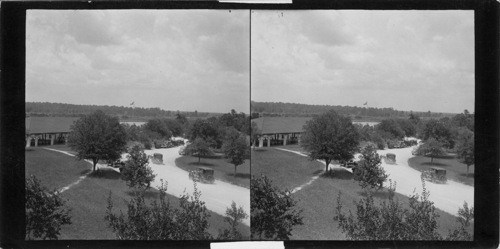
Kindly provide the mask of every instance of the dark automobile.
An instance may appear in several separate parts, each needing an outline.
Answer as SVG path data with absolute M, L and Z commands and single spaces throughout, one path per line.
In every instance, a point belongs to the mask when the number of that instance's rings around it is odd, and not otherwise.
M 214 175 L 214 170 L 210 168 L 206 167 L 199 167 L 194 170 L 191 170 L 189 173 L 189 179 L 190 179 L 197 182 L 206 183 L 214 183 L 215 180 Z
M 428 181 L 436 183 L 440 183 L 442 184 L 447 182 L 446 171 L 445 169 L 438 167 L 431 167 L 431 168 L 423 172 L 422 173 L 421 175 L 423 179 Z

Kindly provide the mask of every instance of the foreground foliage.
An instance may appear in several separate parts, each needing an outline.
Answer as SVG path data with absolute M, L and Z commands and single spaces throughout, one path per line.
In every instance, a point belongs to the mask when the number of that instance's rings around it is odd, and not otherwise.
M 218 239 L 223 240 L 233 239 L 234 240 L 241 240 L 243 239 L 243 235 L 239 232 L 238 227 L 238 226 L 244 219 L 248 218 L 248 214 L 244 211 L 242 207 L 237 208 L 236 204 L 233 200 L 231 207 L 226 209 L 226 216 L 224 219 L 230 226 L 229 230 L 227 228 L 222 231 L 219 231 L 219 234 Z
M 429 193 L 425 187 L 425 183 L 422 179 L 423 190 L 421 195 L 415 194 L 410 197 L 409 202 L 409 207 L 405 207 L 401 202 L 394 198 L 395 188 L 392 184 L 389 190 L 389 199 L 378 204 L 374 203 L 374 198 L 371 194 L 356 202 L 356 214 L 354 215 L 350 210 L 348 214 L 342 213 L 341 192 L 337 198 L 337 206 L 335 212 L 334 220 L 339 222 L 339 228 L 346 234 L 349 239 L 356 240 L 441 240 L 444 238 L 437 232 L 438 228 L 437 220 L 439 216 L 433 202 L 428 199 Z M 473 218 L 473 209 L 468 209 L 467 204 L 464 204 L 464 209 L 459 209 L 459 218 L 456 220 L 460 223 L 460 227 L 455 230 L 450 232 L 446 239 L 455 240 L 471 240 L 472 238 L 468 231 L 470 223 Z
M 252 177 L 251 182 L 251 228 L 252 239 L 288 240 L 294 227 L 294 226 L 303 224 L 301 213 L 303 211 L 294 209 L 296 202 L 290 195 L 289 191 L 280 191 L 277 187 L 273 186 L 271 180 L 264 176 L 259 177 L 261 178 Z
M 113 213 L 113 204 L 111 200 L 111 192 L 108 201 L 108 205 L 105 218 L 109 226 L 117 236 L 117 239 L 128 240 L 207 240 L 212 238 L 207 231 L 209 214 L 204 202 L 200 200 L 200 194 L 195 185 L 195 189 L 192 196 L 185 194 L 180 197 L 180 209 L 172 208 L 170 203 L 166 198 L 166 187 L 162 184 L 159 195 L 159 200 L 154 200 L 148 205 L 145 201 L 144 191 L 139 193 L 127 204 L 128 208 L 126 217 L 121 211 L 119 216 Z
M 26 179 L 26 191 L 25 195 L 26 211 L 26 240 L 37 239 L 58 239 L 62 225 L 71 224 L 70 209 L 65 205 L 65 201 L 58 196 L 56 191 L 49 192 L 47 188 L 41 185 L 41 183 L 33 174 L 30 178 Z

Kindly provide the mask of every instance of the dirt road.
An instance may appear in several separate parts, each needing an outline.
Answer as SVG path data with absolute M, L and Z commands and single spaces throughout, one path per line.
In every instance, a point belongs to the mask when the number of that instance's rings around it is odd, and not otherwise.
M 396 192 L 409 196 L 415 192 L 421 195 L 422 189 L 422 185 L 420 177 L 421 173 L 408 165 L 408 160 L 413 156 L 411 153 L 414 147 L 407 147 L 409 148 L 378 150 L 379 155 L 384 155 L 388 153 L 394 153 L 396 156 L 396 164 L 394 165 L 386 164 L 382 159 L 382 166 L 389 175 L 389 179 L 396 183 Z M 463 206 L 464 201 L 468 202 L 469 207 L 474 205 L 474 188 L 470 186 L 450 180 L 448 180 L 446 184 L 439 184 L 425 181 L 425 184 L 427 189 L 430 193 L 429 199 L 434 202 L 436 207 L 446 212 L 456 216 L 459 208 Z M 388 182 L 384 185 L 387 186 Z
M 209 184 L 197 183 L 197 187 L 201 194 L 201 200 L 205 202 L 205 204 L 208 209 L 224 216 L 226 209 L 231 206 L 233 200 L 238 206 L 242 206 L 246 213 L 250 216 L 250 190 L 246 188 L 241 187 L 217 180 L 216 179 L 214 184 Z M 179 168 L 175 165 L 175 159 L 179 157 L 179 151 L 181 147 L 175 147 L 173 148 L 161 149 L 145 150 L 145 154 L 152 155 L 155 153 L 159 153 L 163 154 L 163 165 L 159 165 L 151 163 L 149 164 L 156 175 L 155 180 L 152 186 L 156 187 L 160 185 L 160 178 L 168 182 L 167 192 L 175 196 L 181 196 L 184 192 L 192 195 L 194 188 L 193 183 L 189 178 L 187 172 Z M 250 219 L 248 218 L 242 222 L 247 225 L 250 225 Z

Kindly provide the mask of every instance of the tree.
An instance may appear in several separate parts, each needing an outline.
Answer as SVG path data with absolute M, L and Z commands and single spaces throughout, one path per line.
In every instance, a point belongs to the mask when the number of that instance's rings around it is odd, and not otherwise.
M 234 165 L 234 177 L 236 177 L 237 167 L 238 166 L 244 163 L 246 155 L 248 154 L 248 147 L 246 139 L 244 135 L 239 132 L 234 128 L 230 127 L 226 133 L 226 136 L 223 144 L 222 149 L 228 162 Z
M 420 145 L 416 150 L 414 154 L 422 156 L 430 157 L 431 159 L 431 163 L 433 162 L 433 158 L 446 155 L 446 153 L 443 149 L 443 147 L 442 143 L 431 137 L 425 143 Z
M 237 208 L 236 203 L 233 201 L 230 208 L 227 208 L 225 214 L 224 221 L 228 223 L 230 225 L 230 229 L 225 229 L 223 232 L 219 231 L 219 234 L 218 239 L 225 240 L 231 239 L 234 240 L 239 240 L 243 239 L 243 235 L 239 232 L 238 227 L 242 222 L 244 219 L 248 218 L 248 214 L 244 211 L 242 207 Z
M 251 224 L 251 230 L 252 238 L 278 240 L 288 240 L 294 226 L 303 224 L 301 214 L 302 210 L 299 211 L 295 210 L 296 201 L 292 198 L 287 190 L 283 191 L 272 185 L 272 181 L 265 176 L 261 176 L 260 178 L 254 177 L 251 178 Z
M 475 163 L 474 158 L 474 132 L 471 131 L 467 129 L 460 129 L 459 134 L 456 145 L 457 149 L 457 153 L 459 160 L 467 166 L 467 177 L 469 174 L 469 167 Z
M 49 192 L 33 174 L 26 181 L 25 203 L 26 213 L 26 240 L 37 239 L 58 239 L 62 225 L 71 224 L 70 209 L 66 206 L 65 201 L 61 199 L 56 191 Z
M 109 196 L 105 219 L 110 227 L 118 238 L 122 240 L 209 240 L 212 238 L 208 232 L 208 220 L 210 216 L 204 202 L 200 200 L 201 193 L 197 190 L 196 185 L 192 196 L 185 194 L 180 197 L 180 209 L 172 208 L 169 200 L 166 195 L 166 187 L 162 184 L 159 189 L 160 193 L 158 199 L 154 200 L 148 204 L 145 199 L 143 192 L 134 197 L 131 201 L 127 202 L 127 216 L 122 213 L 119 215 L 113 214 L 113 204 L 111 198 L 111 192 Z
M 456 220 L 459 224 L 459 227 L 454 229 L 453 231 L 450 230 L 448 235 L 447 240 L 455 240 L 453 241 L 460 240 L 473 240 L 473 236 L 471 235 L 469 231 L 471 223 L 472 220 L 473 222 L 474 216 L 474 209 L 473 207 L 469 208 L 467 202 L 464 202 L 463 207 L 464 208 L 459 208 L 458 215 L 458 216 Z
M 366 190 L 368 186 L 372 189 L 376 188 L 381 189 L 388 176 L 385 171 L 381 166 L 381 160 L 379 156 L 374 147 L 368 146 L 363 149 L 362 154 L 360 157 L 361 160 L 359 161 L 357 166 L 353 169 L 354 179 L 359 182 L 359 185 Z
M 345 161 L 352 159 L 354 154 L 358 148 L 358 143 L 359 137 L 357 130 L 348 117 L 339 115 L 334 111 L 332 110 L 310 120 L 304 125 L 304 132 L 301 137 L 300 144 L 308 153 L 309 157 L 313 160 L 319 159 L 325 161 L 327 172 L 329 164 L 332 160 Z
M 198 138 L 200 138 L 207 142 L 208 142 L 209 146 L 216 148 L 220 148 L 220 145 L 222 145 L 222 142 L 220 138 L 220 134 L 218 125 L 216 119 L 212 120 L 206 119 L 208 120 L 197 119 L 192 125 L 189 130 L 188 134 L 188 138 L 190 141 L 194 141 Z
M 151 183 L 154 179 L 156 175 L 154 174 L 152 170 L 148 165 L 148 157 L 143 151 L 140 146 L 136 145 L 129 151 L 128 159 L 125 164 L 121 171 L 122 179 L 126 181 L 127 185 L 132 188 L 135 187 L 141 188 L 145 190 L 149 188 Z
M 209 156 L 213 154 L 209 146 L 209 142 L 208 144 L 204 139 L 200 138 L 196 138 L 193 142 L 187 145 L 184 150 L 187 155 L 197 156 L 199 160 L 198 159 L 198 163 L 200 163 L 201 157 Z
M 405 132 L 400 126 L 399 122 L 393 119 L 383 119 L 376 127 L 376 129 L 379 130 L 383 131 L 391 135 L 389 138 L 394 138 L 401 139 L 405 136 Z
M 379 204 L 375 204 L 373 195 L 369 195 L 355 203 L 356 207 L 356 215 L 351 214 L 347 215 L 342 212 L 341 194 L 340 191 L 337 200 L 336 214 L 333 219 L 339 222 L 338 226 L 346 235 L 349 239 L 358 240 L 437 240 L 442 239 L 437 230 L 438 226 L 437 220 L 439 217 L 433 203 L 428 198 L 430 193 L 425 189 L 425 184 L 423 181 L 423 191 L 421 197 L 417 194 L 412 195 L 409 200 L 409 207 L 405 208 L 401 202 L 394 198 L 395 187 L 391 186 L 389 190 L 389 201 L 385 200 Z
M 105 115 L 102 111 L 98 110 L 91 114 L 84 116 L 75 122 L 71 127 L 71 131 L 68 137 L 68 143 L 71 148 L 77 152 L 76 157 L 81 160 L 86 159 L 92 160 L 93 164 L 93 172 L 96 168 L 96 165 L 100 159 L 111 161 L 119 159 L 126 146 L 126 131 L 119 123 L 118 118 Z
M 431 138 L 433 138 L 441 143 L 443 147 L 449 148 L 453 148 L 454 144 L 453 136 L 450 127 L 444 122 L 435 119 L 431 119 L 424 124 L 421 136 L 424 141 L 426 141 Z
M 172 136 L 172 132 L 167 125 L 167 123 L 165 120 L 156 118 L 158 119 L 151 119 L 144 125 L 144 129 L 153 132 L 160 134 L 161 138 L 164 139 L 168 139 Z

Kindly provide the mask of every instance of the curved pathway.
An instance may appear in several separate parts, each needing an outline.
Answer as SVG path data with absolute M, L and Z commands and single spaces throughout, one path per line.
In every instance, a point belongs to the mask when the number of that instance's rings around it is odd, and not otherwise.
M 175 161 L 176 158 L 180 157 L 179 153 L 180 147 L 175 147 L 173 148 L 145 150 L 145 154 L 152 155 L 155 153 L 161 153 L 163 156 L 163 164 L 161 165 L 150 163 L 150 166 L 156 175 L 154 182 L 151 186 L 159 187 L 161 183 L 160 180 L 162 179 L 168 183 L 167 189 L 167 193 L 178 197 L 184 193 L 192 194 L 194 190 L 193 181 L 189 179 L 188 172 L 176 166 Z M 250 214 L 250 190 L 246 188 L 224 182 L 223 181 L 215 180 L 214 184 L 209 184 L 197 183 L 197 188 L 201 193 L 200 199 L 205 202 L 205 204 L 208 209 L 224 216 L 227 208 L 231 206 L 232 201 L 234 201 L 238 207 L 241 206 L 249 216 Z M 249 226 L 250 224 L 250 218 L 246 218 L 243 223 Z

